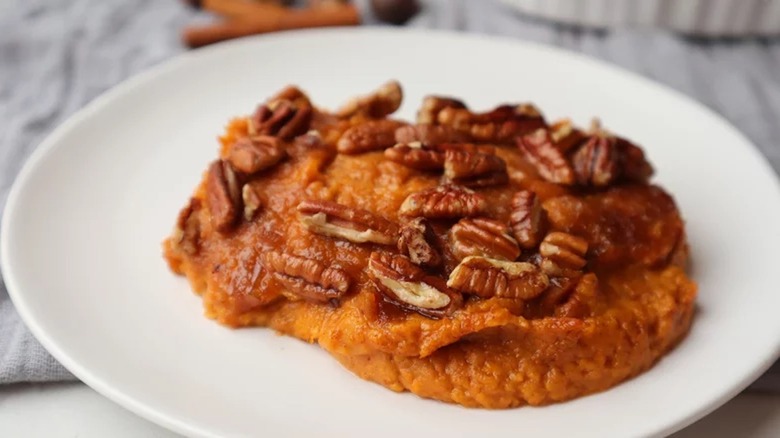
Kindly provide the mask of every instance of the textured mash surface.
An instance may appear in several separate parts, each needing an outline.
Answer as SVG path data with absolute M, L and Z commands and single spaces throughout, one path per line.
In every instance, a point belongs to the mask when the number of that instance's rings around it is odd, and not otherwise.
M 687 254 L 682 220 L 672 198 L 655 185 L 625 183 L 588 193 L 542 181 L 515 146 L 495 146 L 495 153 L 504 160 L 511 178 L 508 183 L 477 190 L 489 201 L 485 216 L 508 223 L 511 196 L 519 190 L 532 189 L 541 200 L 551 229 L 571 233 L 586 239 L 589 245 L 589 268 L 570 296 L 550 305 L 552 288 L 535 299 L 521 301 L 502 298 L 466 298 L 463 307 L 437 320 L 384 303 L 366 271 L 371 252 L 397 253 L 395 246 L 354 243 L 310 232 L 299 220 L 296 207 L 304 200 L 326 200 L 371 212 L 395 223 L 404 222 L 398 211 L 408 195 L 440 185 L 438 173 L 417 171 L 386 159 L 382 150 L 347 156 L 335 152 L 335 142 L 349 125 L 320 114 L 311 126 L 322 134 L 323 144 L 316 146 L 297 140 L 286 143 L 289 158 L 247 180 L 264 205 L 251 220 L 242 220 L 228 232 L 216 228 L 206 175 L 186 210 L 190 219 L 165 245 L 166 255 L 173 270 L 188 277 L 195 290 L 203 296 L 206 315 L 228 326 L 266 326 L 321 346 L 357 375 L 397 391 L 408 390 L 424 397 L 476 407 L 501 408 L 561 401 L 608 388 L 648 368 L 683 337 L 691 323 L 697 286 L 683 272 Z M 337 306 L 289 298 L 262 257 L 274 251 L 316 260 L 345 271 L 353 280 L 349 294 Z M 246 137 L 247 123 L 241 117 L 230 123 L 223 138 L 222 155 L 228 156 L 236 138 Z M 434 275 L 448 275 L 459 262 L 444 250 L 444 266 L 428 270 Z M 447 248 L 448 225 L 434 231 L 442 248 Z M 583 311 L 562 312 L 561 307 L 582 299 Z M 193 229 L 196 237 L 179 241 Z

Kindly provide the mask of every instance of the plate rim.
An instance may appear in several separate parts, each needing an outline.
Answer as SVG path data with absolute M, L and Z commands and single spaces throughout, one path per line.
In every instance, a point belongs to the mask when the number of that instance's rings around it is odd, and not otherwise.
M 99 94 L 48 133 L 26 160 L 14 179 L 7 197 L 0 226 L 0 268 L 10 299 L 25 325 L 50 354 L 78 379 L 105 397 L 143 418 L 172 431 L 190 436 L 215 436 L 209 431 L 175 418 L 114 387 L 111 383 L 94 375 L 54 341 L 40 325 L 32 310 L 27 306 L 22 289 L 18 284 L 12 266 L 9 239 L 12 219 L 23 190 L 34 171 L 44 158 L 62 144 L 60 138 L 72 129 L 87 121 L 112 101 L 130 92 L 139 85 L 151 82 L 168 71 L 175 70 L 193 58 L 208 57 L 212 53 L 255 44 L 259 41 L 267 42 L 292 37 L 315 37 L 322 34 L 373 34 L 378 37 L 391 38 L 399 34 L 412 34 L 420 39 L 435 36 L 462 39 L 481 40 L 488 44 L 520 45 L 559 56 L 574 58 L 583 63 L 627 77 L 657 91 L 686 102 L 715 120 L 750 147 L 743 153 L 753 154 L 757 162 L 773 178 L 775 191 L 780 195 L 780 178 L 764 154 L 751 140 L 722 115 L 690 96 L 669 86 L 626 69 L 616 64 L 564 48 L 507 36 L 467 33 L 448 30 L 407 28 L 369 27 L 333 27 L 335 28 L 296 30 L 246 37 L 180 53 L 129 77 Z M 753 366 L 751 372 L 729 385 L 730 389 L 691 412 L 685 412 L 674 422 L 647 432 L 647 436 L 664 436 L 683 429 L 726 403 L 764 373 L 780 356 L 780 336 L 776 336 L 775 348 Z

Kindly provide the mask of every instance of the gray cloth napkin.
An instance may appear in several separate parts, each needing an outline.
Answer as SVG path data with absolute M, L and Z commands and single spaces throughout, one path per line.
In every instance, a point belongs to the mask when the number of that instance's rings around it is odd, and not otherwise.
M 0 98 L 0 211 L 4 205 L 8 191 L 16 174 L 28 155 L 51 130 L 94 97 L 128 77 L 186 50 L 179 43 L 178 31 L 187 22 L 208 20 L 203 15 L 188 10 L 175 0 L 74 0 L 66 2 L 39 0 L 12 0 L 0 4 Z M 408 25 L 422 28 L 453 29 L 469 32 L 504 35 L 563 47 L 614 63 L 682 91 L 722 114 L 750 137 L 770 160 L 777 171 L 780 166 L 780 40 L 696 40 L 666 33 L 622 30 L 614 31 L 585 31 L 524 17 L 500 2 L 491 0 L 430 0 L 424 2 L 424 10 Z M 0 279 L 0 383 L 75 379 L 43 349 L 27 330 L 17 314 Z M 780 391 L 780 366 L 776 366 L 752 387 Z M 366 23 L 375 24 L 376 20 L 367 12 Z M 364 8 L 368 0 L 360 0 L 358 4 Z

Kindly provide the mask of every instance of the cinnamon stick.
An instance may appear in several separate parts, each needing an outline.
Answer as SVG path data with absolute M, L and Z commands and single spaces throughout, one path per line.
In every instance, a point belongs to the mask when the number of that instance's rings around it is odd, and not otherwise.
M 342 6 L 330 6 L 326 8 L 314 8 L 292 9 L 286 11 L 280 15 L 271 14 L 250 19 L 232 20 L 222 23 L 203 26 L 191 26 L 184 29 L 182 36 L 184 43 L 191 47 L 198 47 L 243 36 L 286 30 L 307 28 L 355 25 L 360 24 L 360 18 L 358 10 L 354 5 L 346 4 Z
M 187 2 L 193 7 L 209 11 L 228 18 L 234 19 L 251 20 L 266 19 L 269 17 L 279 16 L 287 13 L 287 8 L 279 4 L 272 2 L 262 2 L 247 0 L 188 0 Z

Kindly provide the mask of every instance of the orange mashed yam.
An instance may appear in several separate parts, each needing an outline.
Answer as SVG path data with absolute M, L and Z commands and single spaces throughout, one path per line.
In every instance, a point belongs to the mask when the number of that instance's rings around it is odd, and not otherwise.
M 682 219 L 671 196 L 642 178 L 616 178 L 607 185 L 556 182 L 506 137 L 486 138 L 472 128 L 490 117 L 475 115 L 471 124 L 453 125 L 450 131 L 465 134 L 453 143 L 487 144 L 506 165 L 506 181 L 471 188 L 488 202 L 479 215 L 507 225 L 513 222 L 512 197 L 520 190 L 534 193 L 543 209 L 543 231 L 566 233 L 587 241 L 586 265 L 560 277 L 548 272 L 549 286 L 534 296 L 522 298 L 449 290 L 459 297 L 445 313 L 433 315 L 419 312 L 383 291 L 368 267 L 371 253 L 402 255 L 396 243 L 356 242 L 314 231 L 301 221 L 297 206 L 307 200 L 327 201 L 363 211 L 400 226 L 408 220 L 402 207 L 408 196 L 442 184 L 442 171 L 422 171 L 388 159 L 384 149 L 391 145 L 374 146 L 356 153 L 342 153 L 337 146 L 347 130 L 387 116 L 388 112 L 366 97 L 353 109 L 334 114 L 311 106 L 311 115 L 293 136 L 272 126 L 261 134 L 274 138 L 285 157 L 255 173 L 237 172 L 239 183 L 245 187 L 243 201 L 228 201 L 226 221 L 218 210 L 225 202 L 210 184 L 211 168 L 180 215 L 174 235 L 164 242 L 164 254 L 172 270 L 187 277 L 193 289 L 202 296 L 206 316 L 230 327 L 264 326 L 311 343 L 317 343 L 358 376 L 397 391 L 410 391 L 422 397 L 474 407 L 503 408 L 554 403 L 605 390 L 647 369 L 684 337 L 692 321 L 697 286 L 684 273 L 688 253 Z M 319 300 L 295 290 L 281 275 L 268 261 L 267 254 L 272 252 L 314 261 L 343 273 L 350 285 L 334 299 Z M 424 266 L 419 269 L 445 282 L 463 259 L 452 246 L 451 227 L 461 218 L 433 219 L 431 245 L 443 261 L 437 266 Z M 267 114 L 232 120 L 221 138 L 220 163 L 231 166 L 231 152 L 240 140 L 255 136 Z M 520 249 L 516 262 L 543 267 L 538 246 Z M 300 114 L 308 99 L 298 94 L 289 99 Z M 251 190 L 258 208 L 249 212 L 245 190 Z M 417 120 L 447 126 L 447 120 Z M 516 138 L 536 129 L 519 128 Z M 278 112 L 279 105 L 271 103 L 264 106 Z

